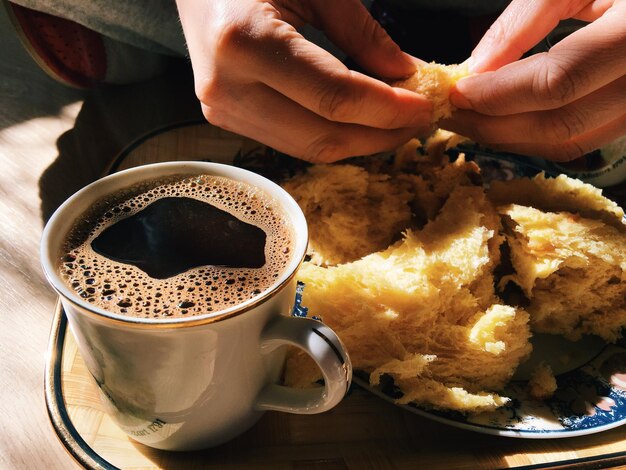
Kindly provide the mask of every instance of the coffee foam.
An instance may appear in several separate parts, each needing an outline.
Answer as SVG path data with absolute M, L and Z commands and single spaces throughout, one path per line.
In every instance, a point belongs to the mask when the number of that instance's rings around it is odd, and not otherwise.
M 261 190 L 248 184 L 222 177 L 205 175 L 171 177 L 166 180 L 143 183 L 98 202 L 69 233 L 66 240 L 58 271 L 65 282 L 77 295 L 93 305 L 113 313 L 142 318 L 164 318 L 189 316 L 218 312 L 240 304 L 260 294 L 275 284 L 280 274 L 284 272 L 292 258 L 294 238 L 293 228 L 274 200 Z M 153 279 L 136 266 L 113 261 L 96 253 L 91 246 L 91 241 L 105 229 L 120 220 L 133 215 L 157 200 L 166 197 L 186 197 L 209 203 L 266 232 L 265 265 L 260 268 L 227 268 L 216 266 L 202 266 L 166 279 Z

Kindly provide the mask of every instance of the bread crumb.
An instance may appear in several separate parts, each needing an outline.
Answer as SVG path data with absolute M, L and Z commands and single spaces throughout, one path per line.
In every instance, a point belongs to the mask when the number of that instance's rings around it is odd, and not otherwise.
M 529 395 L 536 400 L 545 400 L 553 396 L 557 388 L 557 383 L 552 370 L 550 366 L 544 362 L 541 362 L 533 371 L 526 388 Z

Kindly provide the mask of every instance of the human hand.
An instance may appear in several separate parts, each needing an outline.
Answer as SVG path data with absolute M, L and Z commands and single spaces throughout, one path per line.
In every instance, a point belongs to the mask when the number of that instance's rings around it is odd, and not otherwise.
M 513 0 L 478 44 L 469 60 L 470 71 L 479 73 L 458 82 L 451 96 L 452 103 L 460 109 L 441 126 L 493 148 L 560 161 L 571 160 L 600 147 L 626 133 L 626 0 Z M 556 27 L 559 21 L 568 18 L 576 18 L 590 23 L 560 41 L 548 51 L 517 60 Z
M 403 53 L 358 0 L 271 0 L 176 0 L 194 72 L 195 89 L 206 118 L 212 124 L 259 141 L 285 153 L 319 163 L 331 162 L 345 157 L 368 154 L 395 148 L 421 132 L 428 132 L 431 119 L 431 105 L 425 98 L 409 91 L 393 87 L 382 81 L 349 69 L 337 58 L 304 38 L 295 28 L 308 23 L 324 31 L 330 40 L 371 74 L 388 79 L 404 78 L 415 72 L 416 60 Z

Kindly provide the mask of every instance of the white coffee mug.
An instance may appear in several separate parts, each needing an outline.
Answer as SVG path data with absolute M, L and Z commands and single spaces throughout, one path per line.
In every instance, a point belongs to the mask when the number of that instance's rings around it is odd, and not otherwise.
M 319 321 L 289 316 L 294 304 L 298 269 L 305 255 L 308 238 L 306 221 L 298 205 L 280 186 L 255 173 L 228 165 L 202 162 L 169 162 L 142 166 L 110 175 L 83 188 L 61 205 L 47 223 L 43 233 L 41 251 L 42 265 L 50 284 L 60 295 L 63 307 L 80 352 L 99 388 L 104 406 L 119 426 L 132 438 L 151 447 L 170 450 L 188 450 L 209 447 L 225 442 L 249 428 L 268 410 L 307 414 L 324 412 L 338 404 L 350 386 L 352 369 L 349 358 L 340 340 L 332 330 Z M 96 307 L 83 299 L 64 283 L 58 269 L 64 239 L 79 217 L 98 200 L 141 182 L 178 174 L 205 174 L 224 177 L 256 186 L 277 201 L 295 229 L 294 254 L 285 270 L 268 290 L 236 306 L 214 313 L 162 319 L 140 318 L 113 313 Z M 294 345 L 308 353 L 320 368 L 324 378 L 324 386 L 298 390 L 277 384 L 284 362 L 286 345 Z

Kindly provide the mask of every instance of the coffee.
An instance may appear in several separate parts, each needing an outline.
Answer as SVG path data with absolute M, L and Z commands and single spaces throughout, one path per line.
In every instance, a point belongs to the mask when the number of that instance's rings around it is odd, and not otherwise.
M 292 257 L 294 239 L 293 228 L 277 203 L 262 191 L 248 184 L 221 177 L 205 175 L 184 176 L 178 175 L 133 186 L 99 202 L 80 218 L 65 240 L 59 271 L 66 284 L 85 300 L 107 311 L 137 317 L 164 318 L 188 316 L 221 311 L 247 301 L 271 287 L 287 267 Z

